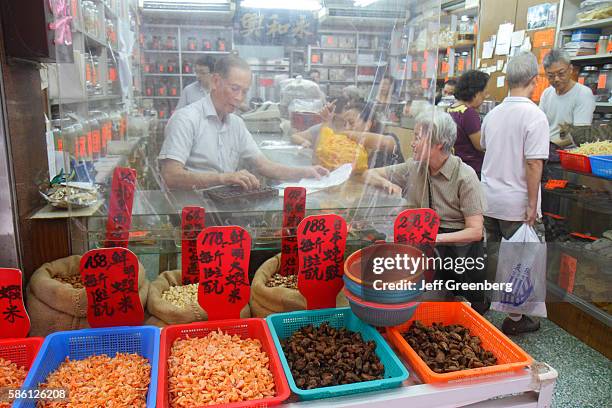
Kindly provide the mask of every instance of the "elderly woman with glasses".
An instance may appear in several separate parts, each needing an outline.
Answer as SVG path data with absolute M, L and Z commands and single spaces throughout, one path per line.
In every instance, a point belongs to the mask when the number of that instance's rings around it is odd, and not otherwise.
M 392 194 L 401 194 L 407 199 L 409 208 L 423 208 L 428 207 L 434 209 L 440 217 L 440 229 L 437 238 L 436 248 L 443 259 L 449 257 L 477 258 L 484 255 L 484 250 L 480 242 L 483 237 L 483 214 L 485 210 L 485 201 L 479 180 L 473 168 L 462 162 L 460 158 L 451 153 L 456 140 L 457 127 L 450 115 L 438 109 L 429 108 L 421 112 L 417 118 L 415 128 L 415 138 L 412 144 L 413 158 L 401 164 L 368 170 L 364 175 L 366 184 L 376 186 Z M 438 278 L 460 281 L 477 282 L 484 280 L 485 272 L 474 267 L 461 275 L 450 269 L 437 270 Z M 487 307 L 483 292 L 470 291 L 456 294 L 464 296 L 473 303 L 475 309 L 482 313 Z
M 560 137 L 560 125 L 565 124 L 577 126 L 588 126 L 592 124 L 595 107 L 595 98 L 591 89 L 573 80 L 572 75 L 572 67 L 569 56 L 565 51 L 554 49 L 544 57 L 543 66 L 550 85 L 543 93 L 540 100 L 540 107 L 547 117 L 550 130 L 550 141 L 554 144 L 562 147 L 571 144 L 571 139 Z

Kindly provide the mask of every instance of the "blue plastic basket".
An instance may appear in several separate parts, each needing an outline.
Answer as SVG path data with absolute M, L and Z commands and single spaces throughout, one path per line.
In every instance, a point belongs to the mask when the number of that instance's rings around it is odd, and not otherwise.
M 270 315 L 266 319 L 276 346 L 279 352 L 280 358 L 291 389 L 301 400 L 309 400 L 340 396 L 399 387 L 408 377 L 408 372 L 394 352 L 376 329 L 366 324 L 354 315 L 349 308 L 340 308 L 336 309 L 326 309 L 275 314 Z M 296 331 L 310 324 L 318 326 L 327 321 L 334 328 L 346 328 L 351 331 L 360 333 L 364 341 L 373 340 L 376 344 L 376 353 L 385 367 L 384 379 L 350 384 L 325 387 L 309 390 L 301 389 L 297 387 L 279 340 L 288 338 Z
M 345 287 L 353 294 L 358 297 L 372 302 L 387 304 L 393 304 L 404 303 L 417 300 L 422 293 L 420 290 L 377 290 L 369 286 L 365 286 L 353 281 L 345 275 L 343 277 Z
M 136 353 L 148 359 L 151 366 L 151 379 L 147 396 L 147 407 L 155 407 L 157 389 L 160 331 L 156 326 L 138 326 L 136 327 L 122 327 L 93 329 L 59 332 L 47 336 L 23 384 L 22 389 L 33 389 L 45 381 L 49 374 L 58 368 L 61 363 L 68 357 L 73 360 L 81 360 L 94 355 L 106 354 L 111 357 L 118 353 Z M 22 400 L 15 401 L 13 407 L 18 408 L 36 408 L 36 400 Z
M 595 175 L 609 179 L 612 179 L 612 155 L 595 155 L 593 156 L 588 156 L 591 164 L 592 172 Z

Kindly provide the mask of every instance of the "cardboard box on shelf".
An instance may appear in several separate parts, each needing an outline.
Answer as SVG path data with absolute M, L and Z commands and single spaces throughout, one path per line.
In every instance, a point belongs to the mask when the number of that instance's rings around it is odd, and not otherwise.
M 321 47 L 326 48 L 337 48 L 338 46 L 338 36 L 334 35 L 321 35 Z
M 343 48 L 355 48 L 355 37 L 353 36 L 339 36 L 338 39 L 338 47 Z
M 336 52 L 325 52 L 324 54 L 323 52 L 322 63 L 325 64 L 339 64 L 340 62 L 340 54 Z

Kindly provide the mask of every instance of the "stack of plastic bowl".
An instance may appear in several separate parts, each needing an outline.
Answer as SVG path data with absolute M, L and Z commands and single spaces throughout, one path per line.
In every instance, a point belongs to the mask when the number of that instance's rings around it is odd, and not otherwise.
M 355 315 L 368 324 L 379 327 L 395 326 L 404 323 L 411 318 L 419 304 L 418 300 L 422 294 L 423 264 L 426 259 L 422 251 L 411 246 L 403 244 L 387 243 L 378 243 L 357 251 L 348 257 L 344 266 L 344 278 L 345 287 L 344 292 Z M 390 257 L 394 261 L 387 261 Z M 417 260 L 419 263 L 414 267 Z

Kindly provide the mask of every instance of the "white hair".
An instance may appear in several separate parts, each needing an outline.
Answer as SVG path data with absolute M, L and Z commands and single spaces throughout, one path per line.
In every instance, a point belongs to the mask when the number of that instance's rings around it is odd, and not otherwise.
M 507 66 L 507 79 L 510 90 L 511 89 L 527 86 L 532 79 L 538 75 L 538 61 L 534 54 L 530 52 L 522 52 L 510 59 Z
M 457 127 L 455 122 L 449 114 L 438 108 L 431 107 L 420 112 L 416 119 L 416 124 L 426 127 L 427 130 L 431 138 L 431 144 L 434 145 L 438 144 L 442 145 L 444 153 L 451 153 L 453 147 L 456 141 L 457 135 Z
M 543 61 L 543 65 L 545 69 L 551 68 L 551 65 L 557 62 L 560 62 L 567 65 L 571 65 L 571 60 L 567 52 L 561 49 L 553 49 L 544 57 Z

